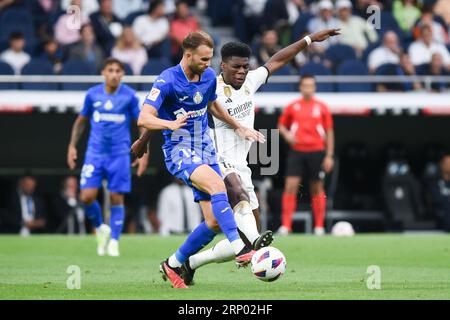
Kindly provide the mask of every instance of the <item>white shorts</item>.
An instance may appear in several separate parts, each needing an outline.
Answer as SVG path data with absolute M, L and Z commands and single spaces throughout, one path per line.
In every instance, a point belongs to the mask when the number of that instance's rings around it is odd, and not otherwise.
M 259 203 L 255 192 L 254 187 L 251 176 L 252 174 L 251 169 L 246 164 L 237 164 L 229 162 L 219 155 L 218 156 L 218 163 L 224 179 L 231 173 L 235 173 L 239 175 L 241 179 L 243 187 L 247 192 L 250 199 L 250 203 L 252 210 L 259 208 Z

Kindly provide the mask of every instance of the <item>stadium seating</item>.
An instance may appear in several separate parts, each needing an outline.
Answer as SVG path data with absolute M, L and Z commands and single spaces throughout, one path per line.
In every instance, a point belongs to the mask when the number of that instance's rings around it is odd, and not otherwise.
M 316 76 L 327 76 L 331 75 L 331 71 L 326 67 L 322 64 L 318 63 L 310 62 L 305 64 L 301 67 L 299 71 L 300 75 L 304 75 L 308 74 Z M 334 91 L 333 84 L 331 83 L 317 83 L 317 92 L 332 92 Z
M 339 65 L 344 61 L 349 60 L 356 59 L 356 54 L 354 50 L 351 46 L 343 44 L 334 44 L 336 45 L 332 45 L 328 48 L 327 49 L 324 54 L 324 59 L 330 61 L 333 67 L 331 69 L 336 70 Z
M 282 91 L 289 92 L 293 92 L 297 91 L 297 86 L 293 83 L 271 83 L 269 78 L 269 83 L 265 84 L 261 86 L 259 91 L 262 92 L 278 92 Z M 289 65 L 285 65 L 272 75 L 276 76 L 289 75 L 293 75 L 293 72 Z
M 292 27 L 291 42 L 293 42 L 298 41 L 301 36 L 308 32 L 307 27 L 308 23 L 314 16 L 313 14 L 309 12 L 305 12 L 305 13 L 300 14 L 296 21 Z
M 6 8 L 0 12 L 0 48 L 5 49 L 3 48 L 8 47 L 9 37 L 12 32 L 19 31 L 23 33 L 25 40 L 25 52 L 33 53 L 36 42 L 35 32 L 33 23 L 33 19 L 31 13 L 23 7 L 19 6 L 12 6 Z
M 21 73 L 24 75 L 54 75 L 53 68 L 52 64 L 46 60 L 38 59 L 32 59 L 29 63 L 24 66 Z M 26 83 L 26 82 L 22 84 L 22 89 L 29 90 L 58 90 L 58 83 Z
M 70 76 L 77 75 L 94 75 L 96 74 L 94 65 L 88 62 L 82 60 L 74 59 L 72 60 L 68 60 L 64 65 L 61 74 Z M 62 90 L 86 90 L 92 86 L 92 83 L 62 83 Z
M 166 58 L 152 58 L 145 64 L 141 72 L 142 75 L 158 75 L 163 71 L 168 68 L 172 66 L 171 62 Z M 142 89 L 147 91 L 151 89 L 152 85 L 153 84 L 146 83 L 142 85 Z
M 368 75 L 368 70 L 365 64 L 359 60 L 353 59 L 355 60 L 346 60 L 340 64 L 337 70 L 337 75 Z M 359 82 L 357 83 L 337 83 L 337 92 L 370 92 L 372 88 L 370 83 Z
M 14 71 L 10 65 L 2 61 L 0 61 L 0 75 L 14 75 Z M 8 82 L 4 83 L 0 83 L 0 90 L 13 90 L 18 88 L 16 87 L 18 87 L 16 83 Z
M 403 33 L 398 24 L 392 13 L 388 11 L 381 11 L 380 18 L 380 28 L 376 29 L 379 37 L 381 39 L 386 31 L 393 31 L 398 35 L 399 39 L 403 39 Z

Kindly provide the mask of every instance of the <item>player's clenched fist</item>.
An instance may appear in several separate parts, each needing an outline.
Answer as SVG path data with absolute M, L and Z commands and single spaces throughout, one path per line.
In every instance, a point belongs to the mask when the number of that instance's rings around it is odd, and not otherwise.
M 67 155 L 67 163 L 70 169 L 75 169 L 76 165 L 77 154 L 77 150 L 74 146 L 70 145 L 69 144 Z

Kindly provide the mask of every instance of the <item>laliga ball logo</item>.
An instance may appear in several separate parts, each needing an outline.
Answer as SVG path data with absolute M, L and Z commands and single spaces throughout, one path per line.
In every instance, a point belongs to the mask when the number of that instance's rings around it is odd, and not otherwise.
M 251 262 L 251 269 L 253 273 L 258 279 L 266 282 L 270 282 L 274 281 L 278 279 L 285 273 L 286 267 L 286 259 L 281 251 L 276 248 L 272 247 L 265 247 L 257 251 L 253 256 Z

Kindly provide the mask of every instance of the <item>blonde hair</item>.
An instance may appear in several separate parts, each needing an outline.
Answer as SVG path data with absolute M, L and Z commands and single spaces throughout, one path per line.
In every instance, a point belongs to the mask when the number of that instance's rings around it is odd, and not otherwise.
M 124 36 L 125 38 L 125 30 L 130 29 L 133 35 L 133 38 L 134 40 L 131 46 L 134 49 L 139 49 L 143 46 L 142 45 L 135 35 L 132 28 L 128 26 L 125 26 L 123 30 L 116 43 L 115 47 L 119 49 L 120 50 L 122 50 L 126 48 L 125 43 Z

